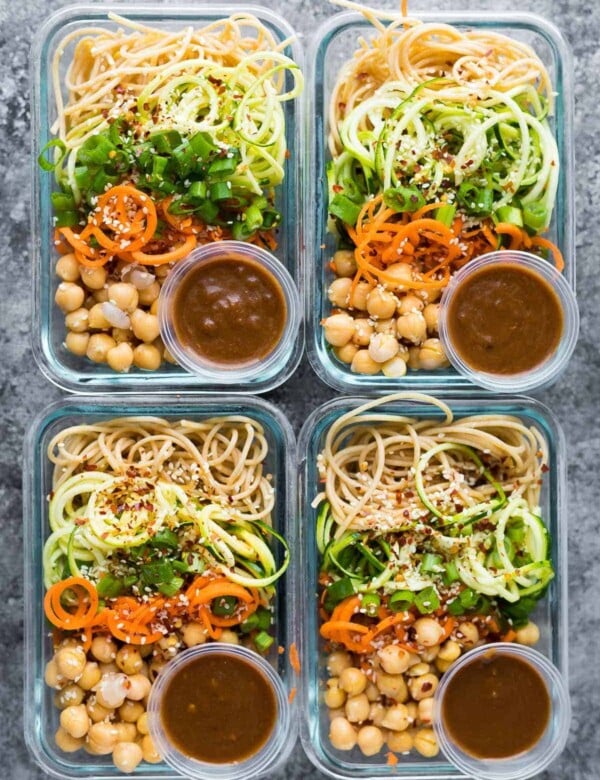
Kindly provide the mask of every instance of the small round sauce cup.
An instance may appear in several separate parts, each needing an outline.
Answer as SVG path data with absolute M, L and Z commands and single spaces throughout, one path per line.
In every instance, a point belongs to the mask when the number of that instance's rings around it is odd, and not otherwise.
M 161 290 L 158 311 L 160 334 L 168 349 L 181 366 L 207 381 L 219 384 L 238 384 L 280 373 L 292 355 L 301 320 L 301 306 L 299 294 L 294 281 L 284 266 L 272 255 L 262 248 L 239 241 L 221 241 L 196 248 L 188 257 L 173 268 Z M 246 358 L 240 353 L 240 360 L 230 355 L 222 359 L 211 356 L 205 347 L 215 337 L 224 333 L 218 322 L 232 324 L 229 334 L 242 341 L 251 337 L 251 328 L 248 322 L 244 325 L 244 316 L 251 316 L 259 325 L 254 327 L 254 336 L 262 332 L 265 338 L 264 352 Z M 205 323 L 199 324 L 198 341 L 184 336 L 183 319 L 187 318 L 188 324 L 194 324 L 189 304 L 194 303 L 193 286 L 204 275 L 212 274 L 219 265 L 221 277 L 215 285 L 214 278 L 208 279 L 196 290 L 207 297 L 205 306 L 199 305 L 194 314 L 202 318 L 206 314 L 206 324 L 215 329 L 210 334 L 207 329 L 204 346 L 199 342 Z M 281 327 L 275 330 L 269 320 L 260 321 L 268 313 L 264 305 L 250 303 L 250 296 L 257 294 L 241 279 L 240 270 L 247 272 L 252 283 L 268 287 L 278 301 L 281 318 Z M 226 284 L 229 275 L 233 290 L 225 292 L 222 286 L 216 293 L 218 284 Z M 187 298 L 187 307 L 177 306 Z M 236 348 L 232 346 L 233 353 L 238 354 Z
M 162 669 L 152 688 L 148 705 L 148 721 L 150 734 L 161 757 L 172 767 L 185 777 L 206 780 L 244 780 L 261 776 L 265 773 L 274 771 L 287 757 L 294 742 L 290 736 L 291 716 L 287 693 L 281 679 L 268 662 L 256 653 L 242 646 L 215 642 L 190 648 L 180 653 Z M 179 674 L 199 660 L 240 662 L 251 667 L 273 694 L 275 710 L 274 722 L 266 739 L 255 750 L 240 760 L 226 761 L 211 761 L 201 760 L 186 753 L 176 743 L 178 737 L 169 724 L 164 711 L 165 701 L 169 688 Z M 216 728 L 225 731 L 237 720 L 234 713 L 226 724 L 213 721 Z M 212 711 L 211 718 L 219 718 Z
M 483 255 L 465 265 L 452 278 L 442 296 L 439 317 L 439 332 L 447 357 L 458 372 L 477 385 L 496 392 L 523 392 L 550 386 L 565 369 L 576 345 L 579 327 L 579 315 L 575 294 L 567 281 L 550 262 L 530 253 L 510 250 L 503 250 Z M 527 350 L 529 337 L 540 336 L 546 336 L 550 329 L 540 321 L 536 324 L 535 319 L 539 313 L 534 305 L 529 313 L 533 321 L 529 336 L 523 328 L 519 327 L 521 307 L 514 305 L 516 299 L 505 292 L 510 286 L 501 282 L 498 289 L 479 297 L 477 284 L 486 276 L 501 274 L 504 268 L 512 279 L 521 276 L 547 298 L 547 303 L 554 305 L 560 322 L 550 322 L 556 329 L 556 343 L 548 348 L 546 354 L 537 354 L 535 349 Z M 520 361 L 527 360 L 527 353 L 531 353 L 531 365 L 513 370 L 508 363 L 499 370 L 482 368 L 475 355 L 484 355 L 487 349 L 494 350 L 496 345 L 487 340 L 493 328 L 497 328 L 497 345 L 503 341 L 510 355 L 510 346 L 526 355 Z M 459 308 L 466 304 L 473 307 L 473 320 L 470 324 L 474 345 L 470 355 L 464 343 L 468 325 L 464 325 L 464 309 L 459 320 Z M 497 326 L 487 317 L 490 310 L 495 310 Z
M 558 757 L 564 748 L 568 737 L 571 714 L 570 700 L 567 684 L 558 669 L 543 655 L 530 647 L 511 643 L 494 643 L 480 646 L 466 653 L 443 675 L 434 695 L 433 726 L 440 749 L 448 760 L 465 775 L 483 780 L 524 780 L 540 773 Z M 519 661 L 530 667 L 539 677 L 548 694 L 549 711 L 547 721 L 536 741 L 525 750 L 499 758 L 483 757 L 476 755 L 452 736 L 457 732 L 444 719 L 444 700 L 450 686 L 459 674 L 473 664 L 500 656 Z

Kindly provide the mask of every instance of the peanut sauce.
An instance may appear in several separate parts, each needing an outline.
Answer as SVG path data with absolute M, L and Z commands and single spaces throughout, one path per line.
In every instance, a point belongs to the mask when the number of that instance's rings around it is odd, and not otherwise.
M 544 680 L 532 665 L 518 657 L 490 649 L 489 653 L 477 658 L 460 669 L 450 681 L 444 694 L 441 714 L 448 735 L 453 742 L 464 751 L 477 758 L 503 758 L 516 755 L 529 749 L 542 737 L 550 719 L 550 696 Z
M 173 324 L 178 340 L 206 360 L 217 365 L 244 366 L 254 364 L 269 355 L 281 339 L 286 324 L 287 310 L 283 289 L 277 279 L 257 262 L 231 253 L 200 264 L 184 276 L 173 300 Z
M 457 354 L 472 369 L 494 374 L 510 375 L 528 371 L 543 363 L 558 347 L 563 330 L 563 311 L 558 295 L 547 281 L 537 273 L 513 264 L 500 262 L 480 269 L 462 281 L 450 302 L 447 314 L 448 334 Z
M 277 712 L 275 693 L 266 677 L 246 660 L 224 653 L 216 653 L 193 659 L 176 673 L 164 691 L 160 712 L 162 724 L 169 741 L 182 753 L 195 759 L 209 763 L 228 763 L 242 761 L 255 754 L 267 741 L 275 727 Z

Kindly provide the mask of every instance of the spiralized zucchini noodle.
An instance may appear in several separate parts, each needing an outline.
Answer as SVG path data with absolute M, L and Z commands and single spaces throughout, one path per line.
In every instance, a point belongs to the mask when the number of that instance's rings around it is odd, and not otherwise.
M 270 526 L 275 498 L 271 475 L 264 470 L 269 447 L 261 424 L 243 415 L 193 421 L 183 419 L 173 422 L 155 417 L 131 417 L 69 427 L 57 433 L 48 445 L 48 457 L 55 465 L 48 511 L 50 534 L 43 549 L 44 581 L 50 595 L 56 587 L 64 599 L 63 584 L 89 582 L 106 601 L 106 609 L 87 615 L 79 627 L 78 612 L 64 616 L 56 594 L 50 600 L 46 615 L 58 627 L 102 632 L 115 609 L 119 614 L 119 599 L 125 596 L 127 621 L 131 610 L 126 599 L 142 605 L 150 600 L 154 606 L 146 612 L 146 620 L 132 626 L 124 641 L 146 644 L 154 634 L 168 633 L 174 613 L 191 621 L 195 616 L 193 605 L 207 587 L 215 598 L 202 603 L 201 618 L 216 639 L 222 626 L 238 626 L 260 607 L 271 622 L 268 606 L 275 593 L 274 584 L 288 566 L 289 552 L 285 539 Z M 284 548 L 278 564 L 273 548 L 276 544 Z
M 553 577 L 548 533 L 540 514 L 539 500 L 543 474 L 548 470 L 548 451 L 543 435 L 534 427 L 527 427 L 518 417 L 502 414 L 478 414 L 456 419 L 449 406 L 440 400 L 417 393 L 400 393 L 369 402 L 339 417 L 328 430 L 317 467 L 324 484 L 313 505 L 321 506 L 317 523 L 317 543 L 323 558 L 326 609 L 333 612 L 340 601 L 356 594 L 376 594 L 393 611 L 413 609 L 420 604 L 420 613 L 493 615 L 496 620 L 518 624 L 531 611 Z M 380 408 L 393 401 L 424 403 L 436 407 L 442 415 L 406 416 Z M 362 652 L 369 652 L 371 637 L 362 643 Z M 422 606 L 425 596 L 431 608 Z

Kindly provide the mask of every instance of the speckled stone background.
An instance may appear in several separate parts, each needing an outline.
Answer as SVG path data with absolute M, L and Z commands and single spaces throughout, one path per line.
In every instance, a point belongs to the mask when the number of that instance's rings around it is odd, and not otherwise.
M 576 113 L 575 118 L 577 213 L 577 284 L 582 320 L 580 340 L 569 370 L 554 388 L 540 396 L 557 414 L 565 429 L 568 445 L 570 502 L 569 523 L 569 612 L 570 680 L 573 705 L 573 723 L 566 753 L 542 776 L 546 780 L 593 780 L 600 777 L 600 538 L 598 517 L 600 445 L 599 415 L 600 347 L 600 275 L 597 270 L 600 251 L 600 133 L 600 1 L 590 0 L 505 0 L 501 3 L 472 0 L 436 0 L 435 4 L 411 1 L 411 12 L 428 7 L 448 9 L 475 8 L 534 11 L 554 21 L 570 42 L 574 52 Z M 21 715 L 22 697 L 23 637 L 22 615 L 21 442 L 30 419 L 39 408 L 61 396 L 61 391 L 47 383 L 35 364 L 29 344 L 31 270 L 29 244 L 30 193 L 29 42 L 44 17 L 65 3 L 60 0 L 0 0 L 0 261 L 2 265 L 0 317 L 0 518 L 0 780 L 32 780 L 43 777 L 24 746 Z M 297 430 L 309 411 L 335 394 L 322 385 L 305 362 L 287 385 L 268 396 L 288 413 Z M 321 0 L 262 0 L 280 13 L 303 35 L 307 36 L 336 9 Z M 276 778 L 321 778 L 298 746 L 285 770 Z M 124 13 L 128 3 L 119 5 Z

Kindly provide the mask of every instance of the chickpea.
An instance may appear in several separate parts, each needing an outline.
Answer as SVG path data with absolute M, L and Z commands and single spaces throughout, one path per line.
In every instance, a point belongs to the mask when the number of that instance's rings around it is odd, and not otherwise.
M 353 292 L 349 295 L 349 307 L 361 311 L 367 311 L 367 299 L 372 287 L 368 282 L 359 282 L 355 287 Z
M 234 630 L 224 629 L 219 640 L 221 642 L 228 644 L 236 645 L 240 644 L 239 636 Z
M 449 639 L 441 645 L 437 658 L 440 660 L 452 662 L 461 656 L 461 647 L 457 642 L 451 639 Z
M 148 678 L 140 674 L 129 676 L 126 698 L 135 701 L 139 701 L 146 697 L 150 693 L 151 683 Z
M 138 290 L 138 305 L 149 306 L 157 299 L 160 292 L 160 284 L 155 280 L 152 284 L 145 288 Z
M 424 662 L 429 663 L 434 661 L 439 653 L 440 648 L 436 645 L 429 648 L 424 649 L 421 653 L 421 658 Z
M 64 313 L 70 313 L 80 308 L 85 300 L 85 293 L 81 286 L 72 282 L 66 282 L 64 281 L 59 284 L 55 294 L 55 302 Z
M 90 720 L 85 705 L 80 704 L 66 707 L 60 714 L 60 726 L 74 738 L 81 738 L 87 734 L 90 724 Z
M 98 662 L 105 663 L 109 663 L 116 658 L 117 650 L 115 642 L 111 637 L 101 635 L 93 638 L 91 646 L 91 653 Z
M 126 282 L 117 282 L 109 285 L 108 290 L 108 300 L 113 303 L 124 312 L 131 314 L 135 311 L 138 305 L 139 297 L 138 292 L 134 285 Z
M 129 700 L 126 699 L 118 710 L 119 716 L 123 722 L 135 724 L 139 718 L 145 711 L 143 706 L 141 703 Z
M 101 680 L 96 687 L 96 697 L 99 704 L 104 707 L 109 708 L 117 708 L 121 706 L 129 692 L 130 687 L 129 682 L 130 678 L 121 673 L 110 672 L 103 675 Z
M 341 347 L 345 345 L 353 338 L 355 331 L 354 319 L 346 313 L 339 313 L 330 316 L 323 322 L 324 332 L 324 336 L 327 342 L 334 346 Z
M 177 363 L 176 359 L 175 358 L 168 349 L 168 348 L 165 347 L 163 353 L 163 359 L 169 363 L 176 365 Z
M 438 301 L 442 294 L 442 290 L 439 288 L 435 289 L 427 290 L 420 290 L 417 294 L 421 297 L 425 304 L 436 303 L 434 302 Z
M 376 363 L 386 363 L 395 357 L 399 350 L 399 345 L 397 339 L 392 335 L 388 335 L 381 333 L 375 333 L 370 340 L 368 350 L 370 356 Z
M 439 644 L 444 634 L 444 630 L 438 622 L 431 618 L 424 617 L 416 620 L 413 626 L 417 643 L 422 646 L 427 648 Z
M 338 678 L 332 678 L 327 683 L 328 687 L 324 695 L 325 704 L 332 709 L 337 709 L 343 707 L 346 701 L 346 692 L 339 688 Z
M 154 681 L 160 672 L 167 662 L 167 659 L 161 656 L 155 656 L 152 660 L 150 664 L 149 671 L 149 680 Z
M 148 725 L 147 712 L 144 712 L 138 719 L 136 723 L 137 730 L 140 734 L 145 735 L 149 734 L 149 729 Z
M 87 739 L 84 744 L 84 750 L 88 753 L 96 756 L 103 755 L 107 755 L 111 754 L 113 750 L 113 746 L 101 746 L 97 744 L 94 740 Z
M 139 673 L 143 663 L 142 657 L 136 648 L 125 645 L 118 650 L 115 660 L 118 667 L 121 671 L 128 675 L 131 675 Z
M 353 343 L 349 342 L 343 346 L 334 348 L 334 352 L 340 361 L 347 364 L 351 364 L 354 357 L 359 348 Z
M 425 340 L 427 335 L 425 318 L 422 313 L 418 311 L 414 311 L 400 316 L 397 321 L 396 327 L 398 336 L 416 345 L 420 344 Z
M 370 316 L 384 319 L 391 318 L 395 314 L 397 305 L 397 300 L 393 293 L 380 286 L 377 286 L 369 292 L 366 302 L 366 308 Z
M 369 701 L 374 702 L 378 701 L 380 697 L 380 693 L 377 687 L 373 682 L 369 681 L 365 690 L 365 694 L 366 694 Z
M 367 685 L 368 679 L 363 671 L 355 667 L 349 667 L 342 670 L 339 676 L 339 687 L 343 690 L 350 696 L 356 696 L 359 694 L 363 693 Z
M 378 672 L 376 683 L 378 688 L 383 695 L 396 701 L 402 703 L 408 699 L 408 690 L 404 679 L 402 675 L 394 675 Z
M 143 758 L 145 762 L 153 764 L 161 762 L 162 758 L 158 752 L 150 736 L 146 734 L 141 741 L 140 745 L 142 750 Z
M 76 683 L 70 683 L 61 689 L 54 697 L 55 706 L 60 709 L 63 710 L 70 706 L 81 704 L 84 698 L 84 692 Z
M 359 349 L 353 359 L 351 366 L 351 371 L 354 373 L 369 375 L 374 375 L 380 372 L 381 364 L 374 362 L 366 349 Z
M 406 375 L 407 369 L 406 361 L 397 354 L 395 357 L 387 361 L 381 365 L 382 374 L 389 378 L 400 378 Z
M 90 336 L 86 353 L 87 357 L 94 362 L 101 363 L 106 363 L 108 352 L 117 346 L 113 338 L 105 333 L 95 333 Z
M 401 703 L 392 706 L 387 709 L 385 716 L 382 721 L 382 725 L 387 729 L 394 731 L 402 731 L 408 728 L 410 724 L 409 713 L 407 707 Z
M 413 699 L 418 702 L 422 699 L 428 698 L 433 696 L 438 684 L 438 679 L 436 675 L 432 673 L 429 673 L 416 677 L 410 679 L 408 685 L 410 693 Z
M 408 668 L 410 655 L 407 651 L 395 645 L 391 644 L 382 648 L 377 654 L 384 672 L 392 675 L 404 673 Z
M 130 773 L 134 771 L 143 758 L 142 748 L 137 744 L 133 742 L 120 742 L 114 748 L 112 757 L 114 765 L 121 771 L 125 773 Z
M 337 717 L 332 720 L 330 724 L 329 738 L 332 745 L 335 749 L 346 751 L 353 749 L 357 742 L 357 734 L 351 723 L 344 717 Z
M 398 262 L 391 265 L 386 268 L 386 275 L 392 278 L 392 282 L 386 282 L 386 285 L 392 289 L 400 291 L 404 291 L 408 290 L 413 279 L 413 274 L 411 265 L 402 262 Z
M 117 729 L 117 742 L 134 742 L 139 734 L 135 723 L 119 722 L 114 725 Z
M 361 694 L 350 696 L 348 697 L 345 704 L 345 710 L 346 718 L 352 723 L 361 723 L 368 719 L 371 705 L 365 693 L 359 693 Z
M 384 705 L 380 702 L 373 702 L 370 707 L 368 719 L 370 721 L 376 726 L 381 727 L 387 711 Z
M 65 318 L 65 325 L 68 330 L 78 333 L 81 333 L 87 331 L 89 326 L 88 321 L 88 309 L 84 307 L 81 307 L 68 313 Z
M 98 665 L 102 675 L 113 674 L 119 674 L 119 669 L 114 661 L 109 663 L 102 663 Z
M 207 639 L 207 632 L 204 626 L 198 622 L 190 622 L 183 627 L 182 634 L 182 638 L 185 645 L 189 647 L 205 643 Z
M 479 640 L 479 633 L 475 624 L 469 621 L 460 624 L 454 633 L 455 638 L 462 647 L 467 648 L 473 647 Z
M 103 289 L 107 279 L 108 274 L 106 269 L 103 267 L 89 268 L 81 265 L 79 272 L 82 282 L 88 290 L 98 290 Z
M 152 303 L 149 310 L 149 313 L 153 315 L 158 316 L 159 306 L 160 297 L 156 299 Z
M 449 669 L 453 662 L 441 659 L 438 657 L 435 661 L 435 666 L 438 671 L 443 674 Z
M 69 680 L 76 680 L 82 673 L 86 664 L 86 656 L 85 652 L 82 648 L 78 647 L 63 647 L 56 653 L 55 658 L 59 674 Z
M 413 736 L 407 731 L 390 731 L 387 736 L 387 745 L 391 751 L 404 754 L 411 751 L 413 747 Z
M 348 278 L 336 278 L 331 284 L 328 289 L 328 296 L 329 300 L 334 307 L 345 309 L 349 308 L 350 292 L 352 284 L 352 280 Z
M 354 321 L 354 328 L 353 343 L 354 343 L 360 346 L 368 346 L 374 333 L 374 329 L 372 324 L 367 318 L 356 318 Z
M 413 370 L 417 370 L 421 368 L 420 357 L 419 359 L 420 347 L 412 346 L 408 348 L 409 355 L 407 361 L 407 366 Z
M 133 362 L 133 349 L 129 343 L 125 341 L 123 341 L 107 351 L 106 360 L 111 369 L 117 372 L 127 372 L 130 368 Z
M 437 338 L 428 338 L 421 346 L 419 353 L 419 360 L 422 368 L 429 370 L 446 367 L 450 365 L 449 361 L 445 353 L 440 340 Z
M 90 740 L 100 747 L 113 747 L 117 744 L 118 738 L 118 730 L 115 724 L 107 722 L 99 722 L 91 725 L 89 729 L 88 736 Z
M 337 250 L 334 255 L 332 261 L 335 267 L 335 271 L 339 277 L 354 277 L 357 270 L 357 266 L 353 250 Z
M 46 664 L 44 677 L 46 684 L 50 687 L 58 689 L 66 682 L 65 678 L 60 674 L 55 656 Z
M 327 661 L 327 669 L 330 674 L 335 677 L 339 677 L 339 676 L 343 670 L 352 667 L 352 661 L 348 652 L 341 650 L 336 650 L 329 654 Z
M 101 330 L 105 331 L 110 330 L 111 326 L 104 314 L 101 303 L 96 303 L 88 310 L 88 325 L 90 329 L 97 330 Z
M 73 738 L 61 725 L 55 733 L 55 743 L 60 750 L 67 753 L 75 752 L 83 747 L 84 742 L 83 738 Z
M 343 708 L 339 708 L 331 709 L 327 708 L 327 715 L 330 722 L 334 720 L 336 717 L 340 717 L 345 718 L 345 713 Z
M 108 290 L 106 286 L 105 286 L 100 289 L 96 290 L 92 293 L 92 297 L 95 302 L 99 304 L 104 303 L 109 301 Z
M 114 326 L 111 331 L 111 334 L 118 346 L 122 343 L 130 343 L 134 340 L 134 336 L 132 331 L 129 329 L 116 328 Z
M 57 275 L 65 282 L 75 282 L 79 280 L 79 272 L 80 266 L 73 253 L 69 253 L 60 257 L 56 264 L 55 269 Z
M 413 665 L 407 670 L 406 674 L 411 677 L 416 677 L 429 673 L 431 668 L 428 663 L 420 662 Z
M 162 361 L 159 350 L 153 345 L 144 343 L 139 345 L 134 349 L 133 358 L 134 365 L 135 365 L 139 368 L 147 370 L 155 370 L 159 368 Z
M 434 733 L 432 729 L 420 729 L 414 736 L 414 748 L 422 755 L 429 758 L 434 757 L 439 753 L 439 748 Z
M 534 645 L 539 641 L 540 633 L 538 626 L 534 622 L 530 621 L 524 626 L 516 630 L 516 642 L 525 645 Z
M 411 293 L 408 293 L 400 299 L 399 307 L 398 308 L 399 314 L 406 314 L 414 312 L 421 312 L 424 308 L 424 302 L 419 296 Z
M 431 725 L 432 721 L 433 713 L 433 698 L 429 697 L 421 700 L 418 703 L 418 719 L 422 725 Z
M 87 713 L 91 720 L 94 723 L 106 720 L 113 714 L 113 709 L 105 707 L 99 704 L 96 696 L 92 695 L 86 701 L 85 705 Z
M 136 309 L 131 315 L 131 325 L 134 335 L 140 340 L 147 343 L 153 342 L 159 335 L 160 331 L 158 317 L 154 315 L 147 313 L 140 309 Z
M 386 319 L 379 319 L 375 320 L 374 325 L 374 329 L 375 333 L 381 333 L 386 334 L 395 335 L 396 331 L 396 324 L 395 319 L 391 318 Z
M 440 305 L 436 303 L 431 303 L 424 307 L 423 313 L 426 323 L 428 333 L 434 334 L 438 333 L 439 313 Z
M 358 745 L 362 753 L 366 756 L 371 756 L 379 753 L 384 744 L 384 739 L 382 731 L 376 726 L 370 725 L 366 725 L 359 730 L 357 738 Z

